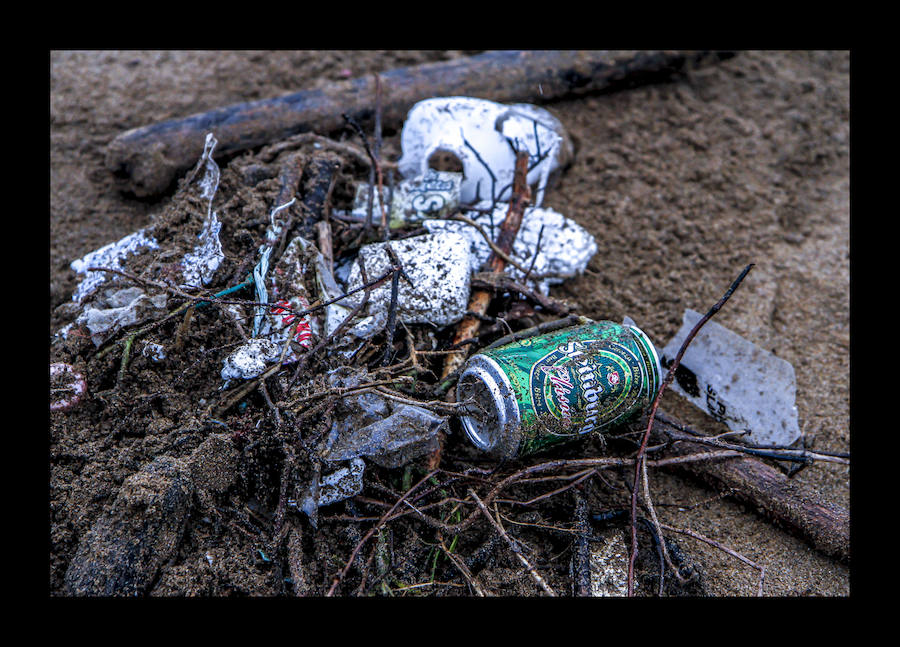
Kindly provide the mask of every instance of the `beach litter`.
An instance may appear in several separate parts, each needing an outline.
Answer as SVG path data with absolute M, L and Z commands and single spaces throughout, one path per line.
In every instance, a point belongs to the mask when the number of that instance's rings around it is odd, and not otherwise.
M 402 155 L 397 164 L 403 178 L 414 178 L 427 172 L 436 152 L 455 157 L 462 166 L 464 178 L 460 188 L 460 202 L 470 204 L 481 200 L 505 201 L 510 199 L 516 150 L 528 149 L 530 157 L 528 183 L 545 185 L 549 174 L 565 166 L 573 157 L 573 146 L 561 122 L 547 109 L 528 104 L 502 104 L 478 98 L 458 96 L 433 98 L 419 102 L 409 111 L 401 133 Z
M 733 431 L 750 431 L 748 435 L 735 438 L 756 445 L 785 446 L 793 444 L 801 437 L 796 404 L 796 379 L 793 366 L 788 362 L 761 348 L 714 321 L 708 321 L 692 341 L 682 358 L 671 388 L 694 405 Z M 660 353 L 664 368 L 671 364 L 687 334 L 702 316 L 688 308 L 684 313 L 682 326 Z
M 617 437 L 612 424 L 637 423 L 657 394 L 662 373 L 655 348 L 634 322 L 591 321 L 550 296 L 550 287 L 584 274 L 599 248 L 596 240 L 575 218 L 543 205 L 551 176 L 565 168 L 575 149 L 560 122 L 545 108 L 456 96 L 424 100 L 410 109 L 400 137 L 400 162 L 380 157 L 381 141 L 371 150 L 359 123 L 354 133 L 365 145 L 301 131 L 242 155 L 228 147 L 222 169 L 212 158 L 218 140 L 209 132 L 197 164 L 156 223 L 71 264 L 81 281 L 73 295 L 73 335 L 89 334 L 96 348 L 77 340 L 51 342 L 65 361 L 51 364 L 51 391 L 55 422 L 102 410 L 101 442 L 145 465 L 123 481 L 121 470 L 81 469 L 86 453 L 58 453 L 78 486 L 94 478 L 99 510 L 69 564 L 65 582 L 75 594 L 115 595 L 210 587 L 243 593 L 241 578 L 209 584 L 210 574 L 227 579 L 231 563 L 276 594 L 311 591 L 404 594 L 433 587 L 442 593 L 525 592 L 530 578 L 547 595 L 566 590 L 565 554 L 577 544 L 589 596 L 650 594 L 649 581 L 666 588 L 666 546 L 652 507 L 646 473 L 641 491 L 614 486 L 637 478 L 677 443 L 658 443 L 648 427 L 637 457 L 632 453 L 635 428 Z M 794 373 L 754 346 L 743 346 L 711 322 L 686 354 L 673 389 L 697 392 L 706 413 L 749 434 L 749 442 L 787 444 L 797 438 Z M 527 393 L 539 414 L 528 418 L 524 451 L 488 455 L 467 426 L 467 416 L 517 412 Z M 651 518 L 636 518 L 653 537 L 628 545 L 623 530 L 596 533 L 578 520 L 607 505 L 622 514 L 628 494 Z M 492 362 L 511 368 L 481 389 L 470 390 L 468 369 L 447 360 L 459 357 L 488 373 Z M 547 458 L 522 458 L 576 434 L 584 439 Z M 776 389 L 785 401 L 759 387 L 760 401 L 744 381 Z M 512 386 L 521 397 L 491 409 Z M 685 330 L 662 353 L 668 365 Z M 539 545 L 534 534 L 550 531 L 556 539 Z M 554 442 L 534 442 L 536 429 Z M 763 433 L 781 423 L 781 436 Z M 639 554 L 635 582 L 630 561 Z M 685 328 L 700 316 L 689 311 Z M 599 473 L 616 469 L 609 482 Z

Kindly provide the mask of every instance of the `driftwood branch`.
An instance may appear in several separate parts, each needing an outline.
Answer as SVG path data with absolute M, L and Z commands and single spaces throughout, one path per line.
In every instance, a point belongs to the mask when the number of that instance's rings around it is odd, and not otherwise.
M 543 102 L 657 81 L 684 70 L 729 58 L 734 53 L 685 51 L 492 51 L 470 57 L 391 70 L 380 74 L 377 80 L 369 75 L 279 97 L 241 103 L 129 130 L 116 137 L 107 149 L 106 165 L 121 182 L 120 188 L 142 198 L 162 194 L 172 185 L 176 177 L 194 164 L 203 149 L 205 135 L 212 130 L 218 141 L 217 156 L 224 156 L 311 131 L 326 134 L 344 128 L 343 113 L 367 127 L 372 125 L 377 82 L 385 88 L 381 125 L 396 128 L 416 102 L 436 96 L 471 96 L 501 102 Z
M 722 461 L 692 462 L 673 465 L 676 469 L 717 488 L 730 490 L 735 497 L 754 508 L 763 516 L 804 539 L 820 552 L 845 562 L 850 562 L 850 545 L 849 512 L 843 508 L 829 504 L 814 492 L 792 480 L 775 468 L 755 458 L 741 457 Z M 690 442 L 682 441 L 672 445 L 666 452 L 678 456 L 688 455 L 697 452 Z M 674 428 L 660 420 L 653 420 L 653 440 L 665 441 L 667 430 Z

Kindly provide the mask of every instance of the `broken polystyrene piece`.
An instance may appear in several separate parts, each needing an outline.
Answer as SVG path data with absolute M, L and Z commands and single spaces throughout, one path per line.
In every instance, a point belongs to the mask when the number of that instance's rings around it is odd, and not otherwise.
M 430 167 L 430 160 L 435 153 L 443 152 L 456 157 L 463 166 L 464 179 L 461 186 L 460 200 L 465 205 L 480 200 L 509 200 L 515 164 L 515 150 L 528 150 L 530 154 L 528 180 L 530 185 L 546 180 L 547 173 L 567 164 L 573 154 L 573 146 L 562 124 L 547 109 L 527 104 L 505 105 L 482 99 L 456 96 L 427 99 L 415 104 L 408 114 L 401 133 L 402 154 L 397 166 L 405 179 L 423 175 Z
M 154 362 L 158 362 L 163 361 L 167 357 L 164 346 L 155 342 L 144 341 L 141 352 L 142 356 L 150 358 Z
M 522 267 L 531 268 L 529 277 L 542 293 L 548 294 L 548 286 L 582 274 L 591 258 L 596 254 L 597 246 L 595 239 L 588 231 L 572 220 L 549 208 L 534 208 L 525 210 L 520 228 L 514 241 L 511 255 Z M 467 237 L 472 247 L 471 268 L 473 272 L 479 271 L 489 257 L 492 251 L 482 233 L 472 226 L 461 221 L 436 219 L 425 221 L 422 225 L 431 232 L 456 232 Z M 509 205 L 501 204 L 495 207 L 493 213 L 469 212 L 466 216 L 479 224 L 490 235 L 493 221 L 494 237 L 505 217 Z M 508 263 L 504 271 L 513 278 L 522 279 L 525 273 Z
M 439 432 L 447 426 L 447 419 L 435 415 L 428 410 L 417 406 L 402 404 L 389 416 L 357 429 L 351 429 L 337 438 L 327 456 L 327 460 L 348 460 L 352 458 L 365 457 L 384 468 L 395 468 L 406 464 L 422 456 L 428 455 L 437 450 L 439 446 Z
M 365 467 L 364 461 L 358 457 L 348 462 L 347 466 L 338 469 L 321 477 L 318 484 L 317 493 L 313 494 L 313 490 L 311 486 L 297 505 L 304 512 L 313 520 L 316 516 L 316 509 L 342 501 L 360 493 L 363 487 L 363 475 Z
M 117 242 L 111 243 L 89 253 L 82 258 L 72 262 L 70 266 L 74 272 L 85 275 L 74 292 L 72 297 L 73 301 L 80 303 L 106 281 L 109 274 L 101 271 L 91 271 L 87 269 L 93 267 L 123 271 L 122 261 L 129 256 L 138 252 L 143 248 L 156 249 L 160 246 L 147 230 L 143 229 L 126 236 Z
M 732 430 L 749 430 L 751 434 L 740 439 L 756 445 L 790 445 L 800 437 L 797 408 L 795 404 L 796 384 L 794 369 L 790 363 L 761 348 L 713 321 L 707 321 L 689 345 L 677 369 L 672 388 L 695 405 Z M 660 353 L 663 366 L 670 366 L 687 335 L 703 315 L 687 309 L 684 314 L 682 327 Z
M 99 346 L 111 336 L 121 329 L 142 323 L 165 311 L 167 300 L 166 294 L 162 293 L 151 297 L 144 293 L 142 289 L 137 287 L 119 288 L 112 287 L 106 290 L 96 293 L 90 305 L 85 306 L 74 323 L 87 327 L 94 345 Z
M 263 373 L 269 365 L 279 358 L 282 348 L 274 342 L 267 339 L 251 338 L 233 352 L 225 359 L 221 374 L 222 379 L 226 380 L 241 379 L 245 380 L 254 378 Z
M 451 232 L 442 232 L 389 241 L 391 246 L 413 286 L 401 277 L 398 288 L 397 313 L 398 320 L 404 323 L 430 323 L 437 326 L 445 326 L 458 322 L 465 314 L 468 303 L 471 278 L 470 269 L 472 261 L 469 241 L 461 235 Z M 376 243 L 360 248 L 359 253 L 365 264 L 367 275 L 370 280 L 382 275 L 393 267 L 393 263 L 385 248 L 387 243 Z M 383 324 L 387 317 L 391 299 L 391 283 L 372 289 L 365 314 L 373 316 Z M 363 284 L 358 263 L 354 263 L 348 279 L 348 290 L 356 288 Z M 345 299 L 346 307 L 354 307 L 362 301 L 362 293 L 358 292 Z
M 591 541 L 590 556 L 590 592 L 592 597 L 623 597 L 627 596 L 628 564 L 628 551 L 621 529 L 615 528 L 601 532 L 595 541 Z M 636 577 L 633 585 L 638 589 L 638 582 Z
M 211 156 L 217 142 L 212 133 L 207 133 L 204 150 L 199 163 L 203 165 L 204 174 L 200 181 L 201 197 L 207 200 L 207 217 L 198 236 L 199 242 L 192 251 L 184 256 L 181 264 L 184 281 L 183 287 L 200 287 L 211 282 L 215 272 L 224 259 L 224 255 L 219 237 L 221 223 L 218 219 L 216 212 L 212 210 L 212 203 L 218 188 L 220 173 L 219 168 Z
M 390 227 L 398 227 L 411 223 L 416 223 L 428 218 L 439 218 L 448 216 L 459 206 L 461 188 L 463 177 L 461 173 L 428 169 L 425 173 L 398 183 L 394 188 L 393 194 L 390 198 L 387 186 L 383 189 L 382 198 L 388 221 Z M 368 219 L 368 207 L 370 188 L 369 183 L 361 183 L 357 187 L 353 208 L 350 216 L 362 221 Z M 372 222 L 381 223 L 381 204 L 373 193 Z

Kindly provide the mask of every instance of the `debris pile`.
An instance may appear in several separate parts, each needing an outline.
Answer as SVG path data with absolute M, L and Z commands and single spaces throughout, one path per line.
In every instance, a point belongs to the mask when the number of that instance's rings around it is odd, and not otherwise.
M 503 105 L 463 96 L 424 100 L 412 108 L 400 136 L 402 154 L 396 163 L 375 156 L 368 142 L 299 135 L 235 157 L 222 170 L 214 159 L 216 133 L 209 133 L 196 165 L 150 226 L 71 263 L 81 279 L 67 307 L 71 322 L 56 334 L 51 377 L 60 396 L 50 406 L 60 416 L 89 410 L 112 423 L 114 435 L 144 436 L 137 413 L 151 410 L 163 428 L 160 455 L 126 481 L 72 557 L 66 581 L 72 594 L 127 595 L 176 590 L 184 577 L 198 593 L 216 576 L 224 547 L 253 557 L 259 584 L 236 591 L 308 595 L 397 593 L 425 580 L 438 594 L 484 594 L 479 572 L 496 568 L 491 594 L 519 594 L 523 581 L 504 584 L 504 573 L 522 572 L 544 592 L 566 594 L 569 572 L 578 566 L 592 578 L 587 594 L 620 595 L 626 591 L 625 524 L 597 526 L 603 540 L 568 567 L 526 553 L 528 529 L 567 524 L 568 506 L 545 493 L 535 497 L 529 469 L 499 472 L 498 461 L 467 441 L 460 424 L 473 402 L 458 400 L 457 384 L 468 356 L 491 345 L 532 344 L 537 335 L 556 334 L 553 351 L 543 359 L 541 378 L 557 407 L 578 407 L 572 384 L 587 385 L 593 431 L 599 392 L 640 394 L 641 412 L 652 402 L 662 378 L 657 352 L 636 326 L 597 326 L 550 296 L 550 287 L 582 274 L 598 248 L 593 236 L 566 215 L 541 205 L 554 174 L 563 172 L 574 152 L 565 128 L 547 109 L 523 104 Z M 736 396 L 746 388 L 706 356 L 684 357 L 706 401 L 714 391 L 735 424 L 766 428 L 772 420 L 741 411 Z M 661 590 L 674 580 L 656 574 L 656 550 L 646 548 L 638 556 L 639 592 Z M 720 331 L 707 350 L 721 362 L 746 363 L 748 350 Z M 499 494 L 548 503 L 522 514 L 514 529 L 496 508 Z M 626 350 L 613 357 L 597 339 L 566 343 L 565 332 L 577 324 L 592 330 L 616 330 L 609 343 Z M 590 443 L 605 450 L 616 438 L 585 432 L 583 446 L 558 448 L 558 456 L 581 457 Z M 753 436 L 778 445 L 796 441 L 796 409 L 784 437 Z M 556 477 L 573 485 L 591 475 L 570 469 Z M 647 523 L 639 529 L 646 547 L 660 539 Z M 610 504 L 595 491 L 590 506 L 599 511 Z M 661 353 L 666 366 L 673 358 L 675 340 Z M 608 468 L 603 452 L 587 472 Z M 499 548 L 505 540 L 513 550 L 511 560 Z M 776 370 L 761 356 L 760 372 Z M 348 137 L 362 134 L 348 122 Z M 634 372 L 639 355 L 644 377 Z M 507 226 L 518 208 L 516 227 Z

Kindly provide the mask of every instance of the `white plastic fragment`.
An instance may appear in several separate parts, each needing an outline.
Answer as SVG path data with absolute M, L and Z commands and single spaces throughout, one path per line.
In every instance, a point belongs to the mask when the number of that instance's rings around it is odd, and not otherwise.
M 441 232 L 390 241 L 391 247 L 415 287 L 411 287 L 402 277 L 399 282 L 397 316 L 403 323 L 429 323 L 442 327 L 457 322 L 465 315 L 469 297 L 471 258 L 470 244 L 466 238 L 453 232 Z M 368 277 L 371 281 L 387 272 L 393 265 L 383 243 L 376 243 L 360 248 L 359 255 L 363 259 Z M 386 319 L 391 299 L 391 286 L 388 280 L 384 285 L 372 290 L 367 306 L 367 314 L 375 317 L 381 326 Z M 356 288 L 363 284 L 358 263 L 354 263 L 348 281 L 348 290 Z M 345 299 L 347 307 L 355 307 L 363 299 L 361 291 Z
M 797 408 L 795 404 L 796 384 L 794 369 L 790 363 L 759 347 L 710 319 L 706 322 L 687 348 L 671 387 L 695 405 L 732 430 L 748 430 L 752 433 L 739 439 L 752 444 L 763 445 L 790 445 L 800 437 Z M 689 309 L 684 312 L 682 327 L 660 353 L 663 366 L 671 365 L 687 335 L 702 315 Z
M 150 297 L 139 287 L 111 288 L 97 294 L 90 304 L 86 305 L 75 321 L 76 324 L 83 325 L 87 328 L 95 345 L 99 346 L 106 339 L 120 329 L 138 324 L 165 310 L 167 299 L 165 292 Z
M 427 172 L 432 154 L 440 151 L 451 154 L 459 160 L 465 170 L 459 198 L 464 205 L 481 200 L 509 200 L 515 164 L 515 149 L 527 149 L 530 153 L 528 183 L 533 185 L 564 164 L 573 156 L 573 146 L 562 124 L 547 109 L 527 104 L 505 105 L 482 99 L 457 96 L 427 99 L 414 105 L 408 114 L 401 133 L 402 154 L 397 166 L 404 178 L 413 178 Z
M 185 255 L 182 261 L 182 271 L 184 279 L 183 287 L 199 287 L 210 283 L 215 272 L 224 259 L 224 255 L 219 237 L 221 223 L 212 208 L 212 203 L 218 188 L 220 173 L 218 166 L 211 156 L 217 142 L 212 133 L 208 133 L 200 163 L 204 165 L 204 174 L 200 182 L 201 198 L 208 199 L 207 217 L 198 237 L 200 242 L 193 251 Z
M 96 271 L 88 271 L 88 268 L 95 267 L 118 270 L 123 270 L 122 261 L 131 254 L 135 254 L 143 248 L 156 249 L 160 246 L 157 242 L 144 228 L 127 236 L 116 242 L 111 243 L 89 253 L 80 259 L 73 261 L 70 266 L 77 274 L 84 274 L 84 277 L 76 288 L 72 297 L 73 301 L 80 303 L 108 279 L 109 273 Z
M 221 371 L 221 377 L 227 382 L 234 379 L 251 379 L 263 373 L 270 364 L 279 358 L 281 349 L 277 344 L 267 339 L 251 338 L 228 356 Z
M 597 245 L 593 236 L 576 222 L 549 208 L 529 208 L 524 212 L 521 226 L 513 244 L 512 257 L 526 269 L 531 268 L 529 279 L 544 294 L 548 293 L 549 285 L 561 283 L 565 280 L 582 274 L 597 250 Z M 486 262 L 492 251 L 482 233 L 469 224 L 455 220 L 436 219 L 423 222 L 423 226 L 431 232 L 455 232 L 468 237 L 472 248 L 471 268 L 474 273 Z M 466 216 L 476 222 L 490 235 L 492 218 L 493 222 L 494 237 L 508 210 L 508 204 L 498 204 L 492 214 L 471 211 Z M 525 273 L 508 263 L 504 271 L 513 278 L 522 279 Z
M 167 357 L 164 346 L 160 344 L 146 341 L 144 341 L 143 347 L 141 352 L 142 356 L 150 358 L 154 362 L 159 362 L 163 360 Z
M 427 218 L 437 218 L 447 216 L 459 206 L 461 188 L 463 177 L 461 173 L 428 169 L 424 173 L 398 183 L 394 188 L 393 195 L 389 196 L 389 187 L 383 187 L 382 196 L 386 213 L 390 204 L 388 216 L 389 227 L 398 227 L 405 224 L 419 222 Z M 353 208 L 350 215 L 360 220 L 365 220 L 368 216 L 368 206 L 370 187 L 369 183 L 360 183 L 357 187 Z M 373 193 L 372 222 L 377 223 L 381 222 L 381 207 L 377 195 Z
M 363 476 L 365 464 L 361 457 L 349 461 L 348 465 L 323 476 L 319 479 L 317 497 L 313 492 L 312 487 L 308 488 L 306 493 L 298 503 L 298 507 L 312 519 L 316 518 L 316 508 L 333 504 L 359 494 L 363 488 Z

